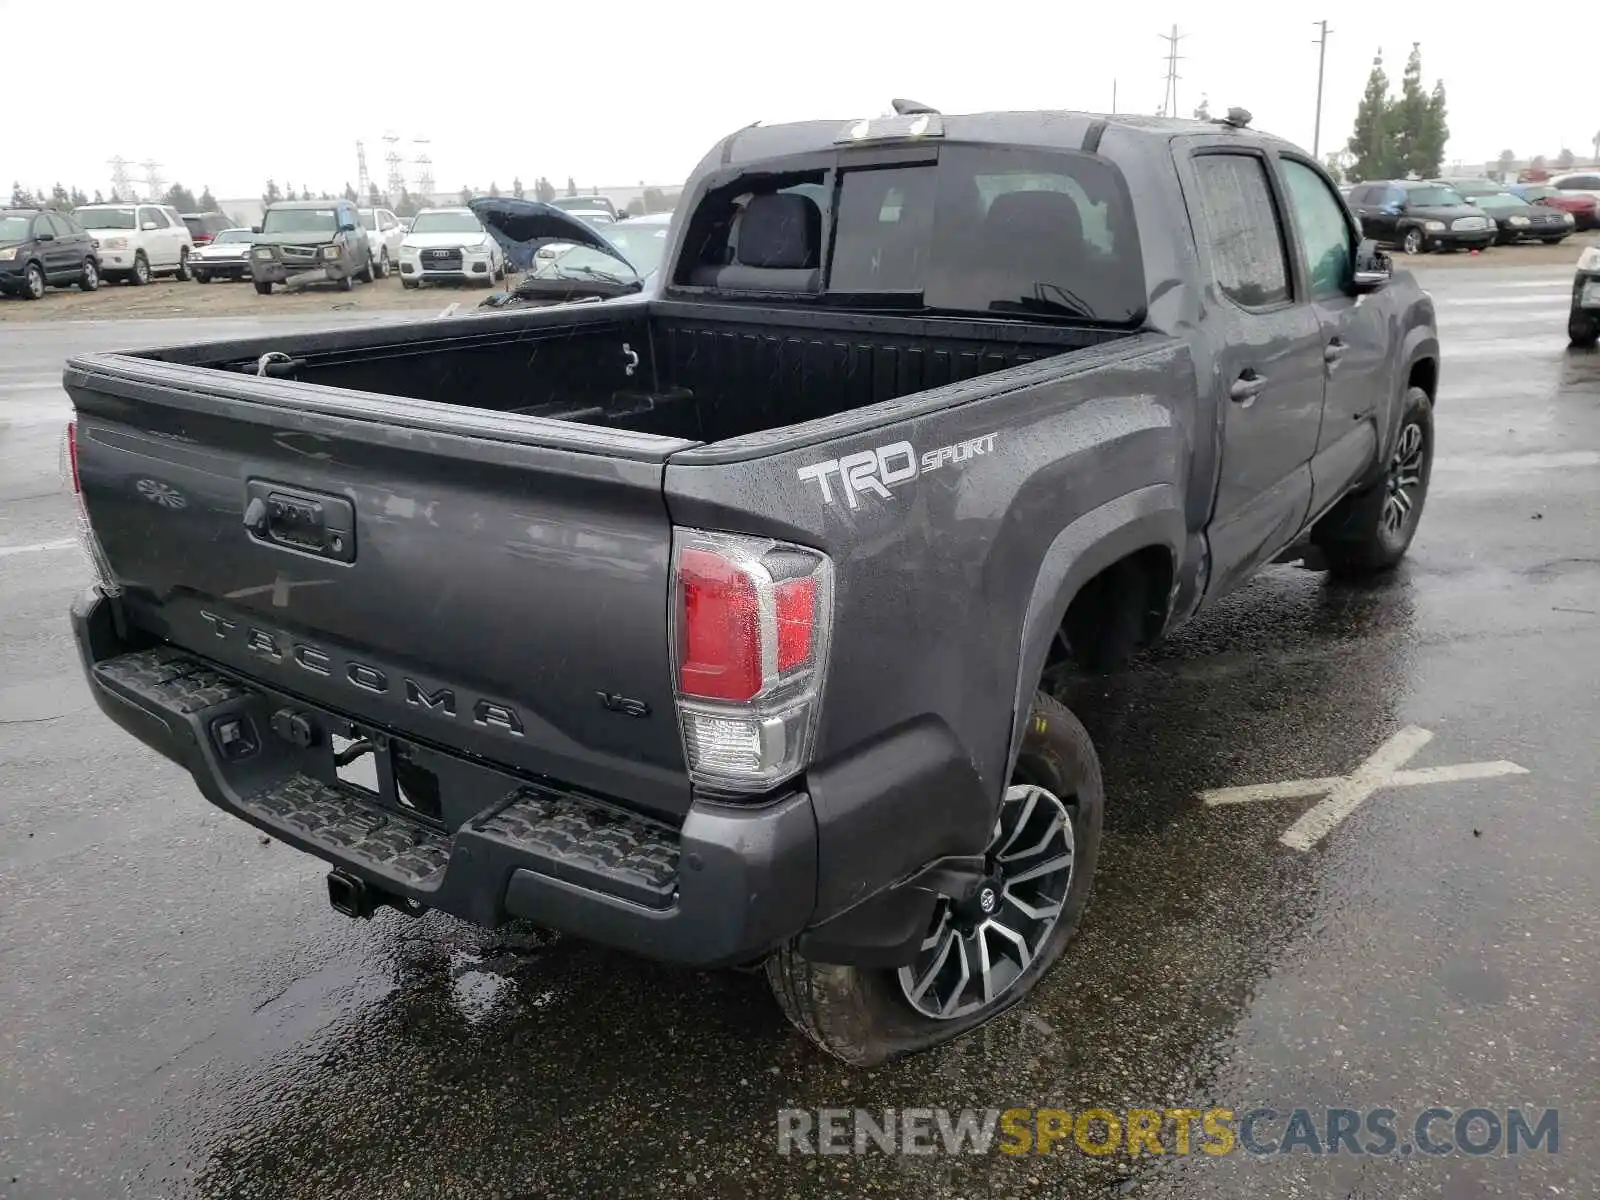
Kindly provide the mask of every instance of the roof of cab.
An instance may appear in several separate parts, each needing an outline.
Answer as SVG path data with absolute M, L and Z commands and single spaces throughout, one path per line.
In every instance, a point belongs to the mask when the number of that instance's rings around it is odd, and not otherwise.
M 943 136 L 926 139 L 935 143 L 940 141 L 1032 146 L 1049 149 L 1074 150 L 1082 148 L 1090 130 L 1098 124 L 1135 136 L 1163 140 L 1174 136 L 1199 134 L 1222 135 L 1231 132 L 1263 141 L 1278 142 L 1279 138 L 1248 127 L 1235 127 L 1220 119 L 1208 120 L 1056 110 L 1027 110 L 958 114 L 939 114 Z M 858 117 L 808 121 L 767 126 L 755 123 L 726 136 L 707 158 L 730 165 L 841 148 L 839 133 L 862 118 Z
M 283 209 L 287 210 L 306 209 L 321 209 L 343 203 L 352 203 L 342 199 L 332 199 L 328 200 L 312 200 L 278 201 L 266 206 L 271 209 Z

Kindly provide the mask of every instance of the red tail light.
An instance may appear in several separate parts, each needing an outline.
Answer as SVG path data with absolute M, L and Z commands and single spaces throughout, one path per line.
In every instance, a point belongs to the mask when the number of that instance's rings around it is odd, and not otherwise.
M 762 687 L 761 642 L 759 624 L 759 599 L 754 582 L 734 564 L 710 550 L 685 549 L 679 559 L 678 568 L 682 607 L 682 655 L 679 673 L 680 689 L 684 695 L 708 699 L 746 701 L 755 697 Z
M 81 486 L 79 477 L 76 435 L 76 421 L 67 423 L 66 432 L 66 452 L 68 471 L 68 479 L 75 495 L 81 495 Z
M 816 728 L 831 620 L 832 566 L 829 558 L 813 550 L 772 540 L 681 529 L 675 530 L 673 599 L 674 649 L 680 723 L 691 776 L 701 783 L 732 791 L 762 791 L 795 774 L 807 764 Z

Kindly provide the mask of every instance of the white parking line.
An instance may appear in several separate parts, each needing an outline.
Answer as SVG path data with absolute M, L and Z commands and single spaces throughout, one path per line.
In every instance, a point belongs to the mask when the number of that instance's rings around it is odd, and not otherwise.
M 0 546 L 0 557 L 4 557 L 21 554 L 51 552 L 76 547 L 79 542 L 74 538 L 67 538 L 46 542 L 9 546 Z
M 1434 736 L 1430 731 L 1410 725 L 1388 739 L 1348 776 L 1311 778 L 1204 791 L 1199 794 L 1208 808 L 1273 799 L 1304 798 L 1323 794 L 1324 799 L 1301 816 L 1279 839 L 1284 846 L 1303 851 L 1309 850 L 1359 807 L 1374 792 L 1384 788 L 1478 779 L 1530 773 L 1518 764 L 1503 760 L 1404 770 L 1400 769 Z

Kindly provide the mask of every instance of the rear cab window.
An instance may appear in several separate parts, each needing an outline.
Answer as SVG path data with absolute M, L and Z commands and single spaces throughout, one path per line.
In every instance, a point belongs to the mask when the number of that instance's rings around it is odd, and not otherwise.
M 1264 159 L 1248 152 L 1200 153 L 1194 160 L 1199 202 L 1193 215 L 1196 241 L 1208 255 L 1214 279 L 1225 296 L 1243 308 L 1260 309 L 1284 303 L 1291 297 L 1285 241 Z
M 1065 319 L 1133 326 L 1143 319 L 1146 299 L 1141 250 L 1131 202 L 1120 172 L 1104 158 L 1070 151 L 1042 151 L 947 143 L 910 162 L 841 154 L 835 167 L 785 174 L 751 174 L 704 195 L 691 218 L 673 284 L 722 292 L 752 292 L 827 305 L 950 314 Z

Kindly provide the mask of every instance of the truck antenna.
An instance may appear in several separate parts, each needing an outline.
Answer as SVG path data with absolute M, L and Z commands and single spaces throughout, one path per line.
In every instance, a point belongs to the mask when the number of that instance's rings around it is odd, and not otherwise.
M 891 100 L 891 105 L 895 113 L 900 116 L 915 115 L 941 115 L 937 109 L 913 100 L 898 98 Z

